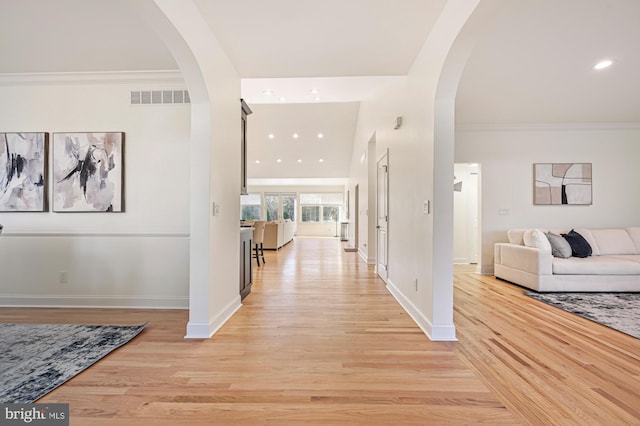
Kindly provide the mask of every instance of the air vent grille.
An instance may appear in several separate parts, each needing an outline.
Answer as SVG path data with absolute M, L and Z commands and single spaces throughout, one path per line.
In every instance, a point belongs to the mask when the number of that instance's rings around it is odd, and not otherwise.
M 175 104 L 190 104 L 190 98 L 187 90 L 146 90 L 142 91 L 130 91 L 130 105 L 146 105 Z

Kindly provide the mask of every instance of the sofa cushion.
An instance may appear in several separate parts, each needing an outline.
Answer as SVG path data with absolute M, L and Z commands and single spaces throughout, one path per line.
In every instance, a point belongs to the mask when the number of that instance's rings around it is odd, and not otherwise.
M 640 274 L 640 263 L 635 256 L 592 256 L 587 258 L 580 258 L 572 257 L 567 259 L 557 258 L 552 259 L 552 270 L 553 274 L 564 275 L 636 275 Z M 604 287 L 607 282 L 603 282 Z
M 633 242 L 636 248 L 636 253 L 640 255 L 640 227 L 628 227 L 630 228 L 626 228 L 626 230 Z
M 530 247 L 551 251 L 551 246 L 549 241 L 544 232 L 539 229 L 530 229 L 525 232 L 523 236 L 523 241 L 525 246 Z
M 550 232 L 545 234 L 549 241 L 551 246 L 552 256 L 559 258 L 569 258 L 572 254 L 572 250 L 570 245 L 566 239 L 559 235 Z
M 524 245 L 523 237 L 525 232 L 528 230 L 526 229 L 509 229 L 507 232 L 507 236 L 509 241 L 511 244 L 520 245 Z
M 626 229 L 591 229 L 591 233 L 598 248 L 599 255 L 616 255 L 621 254 L 625 255 L 634 254 L 640 254 L 637 250 L 635 245 Z
M 582 258 L 589 257 L 592 253 L 592 249 L 588 242 L 584 238 L 584 237 L 572 229 L 569 233 L 561 234 L 569 243 L 571 247 L 572 252 L 572 256 Z

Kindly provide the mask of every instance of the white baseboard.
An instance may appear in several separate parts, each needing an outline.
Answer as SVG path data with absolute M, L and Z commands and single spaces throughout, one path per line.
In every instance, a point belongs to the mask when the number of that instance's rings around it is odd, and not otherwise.
M 431 341 L 457 341 L 454 325 L 442 326 L 436 326 L 432 325 L 428 318 L 426 318 L 400 290 L 388 278 L 387 283 L 387 288 L 394 297 L 407 313 L 422 330 Z
M 207 339 L 213 336 L 233 315 L 242 306 L 240 297 L 239 295 L 231 301 L 222 311 L 207 323 L 189 321 L 187 325 L 187 333 L 185 337 L 187 339 Z
M 123 296 L 104 296 L 68 295 L 64 296 L 52 295 L 0 295 L 0 306 L 5 307 L 45 307 L 68 308 L 111 308 L 166 309 L 188 309 L 189 305 L 189 297 L 160 298 Z
M 358 254 L 362 260 L 366 263 L 371 265 L 374 264 L 375 264 L 375 258 L 370 258 L 360 249 L 358 249 Z

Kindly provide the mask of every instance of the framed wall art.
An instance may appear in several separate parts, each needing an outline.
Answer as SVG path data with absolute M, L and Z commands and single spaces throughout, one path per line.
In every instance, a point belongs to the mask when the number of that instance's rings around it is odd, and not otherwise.
M 592 205 L 592 163 L 536 163 L 534 167 L 534 205 Z
M 123 190 L 124 180 L 124 132 L 78 132 L 76 133 L 54 133 L 52 143 L 53 185 L 53 211 L 58 212 L 124 212 Z
M 0 212 L 42 212 L 48 210 L 47 187 L 47 163 L 48 133 L 0 133 Z

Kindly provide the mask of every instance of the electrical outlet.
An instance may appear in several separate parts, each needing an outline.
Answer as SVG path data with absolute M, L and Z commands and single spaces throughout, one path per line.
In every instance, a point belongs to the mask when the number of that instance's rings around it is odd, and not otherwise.
M 59 274 L 59 282 L 60 284 L 64 284 L 68 283 L 68 272 L 66 271 L 60 271 Z

